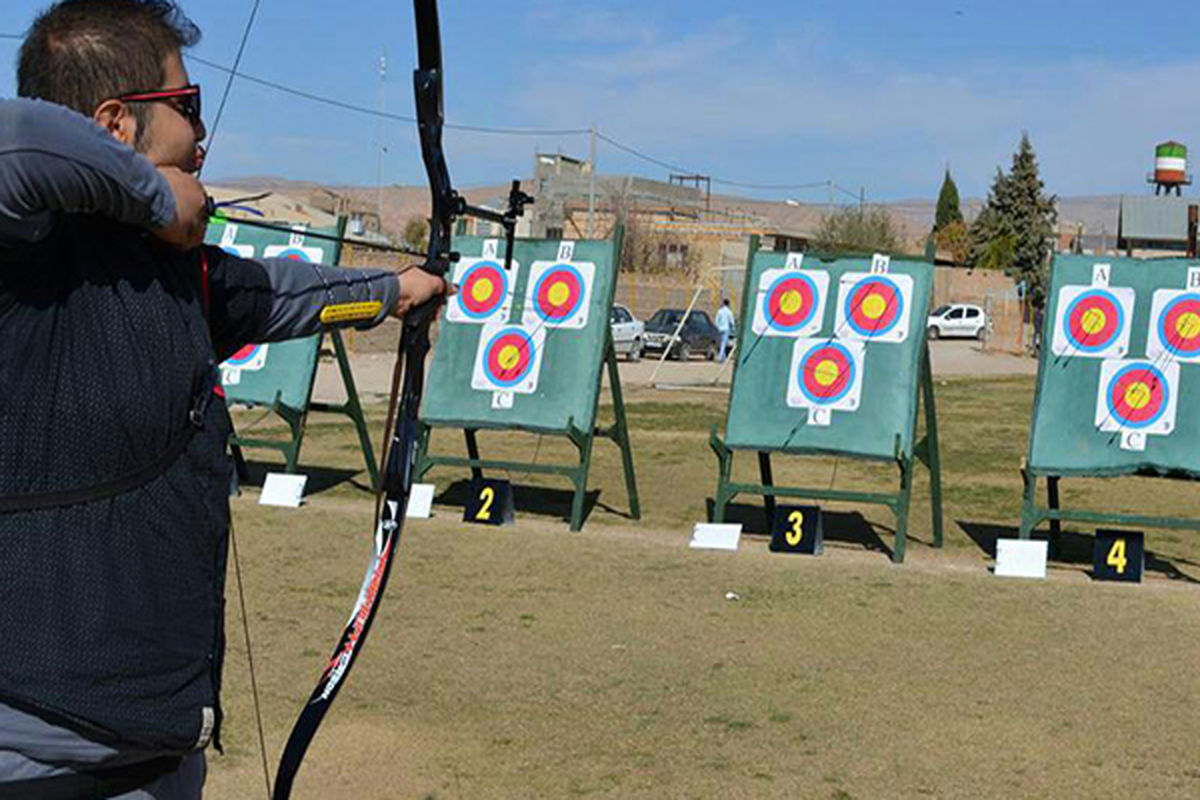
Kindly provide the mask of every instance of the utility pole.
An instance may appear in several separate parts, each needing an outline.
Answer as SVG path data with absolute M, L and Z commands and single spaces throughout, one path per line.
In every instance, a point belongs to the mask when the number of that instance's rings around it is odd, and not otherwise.
M 589 129 L 590 146 L 589 165 L 589 190 L 588 213 L 586 227 L 586 234 L 589 239 L 594 238 L 595 191 L 596 185 L 597 132 L 594 123 Z
M 860 215 L 865 209 L 865 187 L 860 187 L 859 205 Z
M 383 220 L 384 193 L 383 182 L 384 156 L 386 149 L 385 129 L 386 97 L 386 47 L 381 52 L 379 65 L 380 79 L 379 108 L 380 112 L 379 123 L 379 144 L 377 174 L 377 185 L 378 189 L 377 204 L 377 214 L 380 234 L 382 234 L 384 225 Z
M 834 195 L 834 183 L 832 179 L 827 180 L 828 204 L 828 214 L 832 215 L 834 208 L 834 204 L 835 200 Z

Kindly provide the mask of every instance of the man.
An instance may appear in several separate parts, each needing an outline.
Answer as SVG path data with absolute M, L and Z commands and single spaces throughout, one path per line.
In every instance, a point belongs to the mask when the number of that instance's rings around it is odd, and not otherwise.
M 229 521 L 229 415 L 219 394 L 216 365 L 246 343 L 282 340 L 317 333 L 322 309 L 335 304 L 379 300 L 384 311 L 360 324 L 371 326 L 445 292 L 445 283 L 422 272 L 348 271 L 284 261 L 247 261 L 204 246 L 206 193 L 193 174 L 203 159 L 199 88 L 191 85 L 180 54 L 200 33 L 169 0 L 63 0 L 37 18 L 20 50 L 17 100 L 0 101 L 0 642 L 0 797 L 198 799 L 204 780 L 204 748 L 220 741 L 224 590 Z
M 719 361 L 723 364 L 726 359 L 729 341 L 735 328 L 736 320 L 730 306 L 730 300 L 726 298 L 716 315 L 715 323 L 720 334 Z

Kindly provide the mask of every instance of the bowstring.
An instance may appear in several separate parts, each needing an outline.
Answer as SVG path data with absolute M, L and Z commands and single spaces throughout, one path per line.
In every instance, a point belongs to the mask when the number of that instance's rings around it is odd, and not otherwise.
M 231 554 L 233 558 L 250 679 L 266 798 L 270 800 L 272 793 L 272 784 L 267 755 L 260 695 L 258 689 L 240 564 L 231 512 L 230 531 Z M 244 27 L 236 56 L 225 85 L 212 128 L 209 132 L 207 147 L 204 152 L 210 154 L 243 56 L 262 0 L 254 0 L 250 15 Z M 198 177 L 207 162 L 207 157 L 197 172 Z

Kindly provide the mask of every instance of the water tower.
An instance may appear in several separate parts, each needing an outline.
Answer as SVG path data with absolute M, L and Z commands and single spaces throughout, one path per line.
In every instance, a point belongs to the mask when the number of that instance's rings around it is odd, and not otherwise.
M 1177 196 L 1181 196 L 1183 186 L 1191 185 L 1192 181 L 1187 171 L 1187 146 L 1174 141 L 1169 141 L 1156 146 L 1155 172 L 1148 178 L 1148 182 L 1154 184 L 1156 195 L 1170 195 L 1173 191 Z

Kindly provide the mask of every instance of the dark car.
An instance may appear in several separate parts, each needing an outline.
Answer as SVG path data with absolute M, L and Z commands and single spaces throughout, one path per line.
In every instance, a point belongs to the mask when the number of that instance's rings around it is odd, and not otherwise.
M 686 312 L 682 309 L 659 309 L 645 324 L 644 349 L 646 353 L 660 353 L 670 345 L 669 357 L 678 360 L 688 360 L 695 354 L 702 354 L 710 361 L 716 358 L 720 340 L 720 333 L 706 312 L 693 310 L 680 329 L 680 323 Z M 671 341 L 677 329 L 679 331 L 677 340 Z

